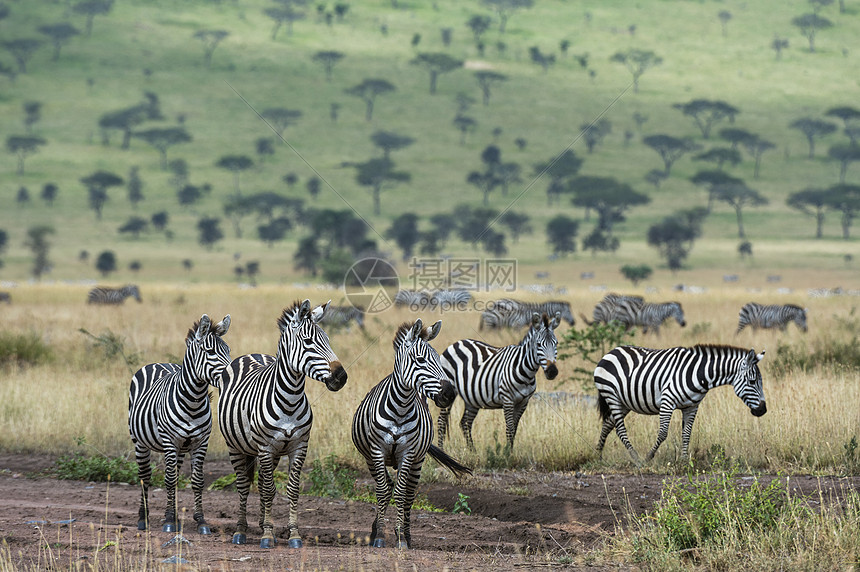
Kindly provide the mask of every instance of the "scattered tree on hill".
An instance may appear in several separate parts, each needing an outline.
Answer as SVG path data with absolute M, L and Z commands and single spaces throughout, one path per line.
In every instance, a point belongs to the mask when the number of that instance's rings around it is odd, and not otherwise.
M 31 251 L 34 257 L 33 265 L 31 272 L 36 280 L 40 280 L 43 275 L 50 271 L 52 264 L 49 258 L 51 244 L 48 237 L 56 232 L 53 227 L 45 225 L 38 225 L 33 227 L 28 228 L 24 246 Z
M 72 9 L 77 14 L 85 16 L 86 19 L 85 32 L 86 37 L 90 37 L 92 32 L 93 22 L 95 16 L 105 15 L 110 12 L 113 5 L 113 0 L 84 0 L 73 5 Z
M 463 66 L 463 61 L 444 53 L 438 52 L 436 53 L 420 53 L 409 63 L 424 68 L 429 74 L 429 93 L 432 95 L 436 93 L 438 76 L 442 74 L 449 73 Z
M 738 253 L 742 259 L 746 259 L 748 257 L 751 259 L 753 255 L 753 246 L 751 242 L 747 240 L 741 241 L 738 246 Z
M 748 206 L 762 206 L 768 203 L 768 200 L 755 190 L 748 187 L 743 181 L 736 183 L 717 185 L 715 199 L 728 204 L 735 210 L 738 229 L 738 237 L 742 239 L 746 237 L 743 224 L 742 213 L 744 208 Z
M 832 27 L 833 25 L 831 21 L 816 14 L 812 13 L 807 13 L 792 19 L 791 23 L 800 30 L 803 35 L 807 38 L 810 52 L 815 52 L 815 38 L 818 31 Z
M 383 151 L 383 158 L 387 160 L 390 159 L 390 152 L 406 148 L 414 143 L 415 139 L 411 137 L 387 131 L 377 131 L 371 135 L 371 140 L 374 145 Z
M 652 169 L 645 175 L 644 179 L 655 187 L 655 189 L 659 189 L 663 181 L 667 179 L 669 175 L 663 170 L 657 169 Z
M 307 236 L 299 241 L 296 251 L 293 258 L 294 262 L 294 267 L 296 270 L 309 272 L 313 277 L 317 277 L 318 267 L 321 260 L 321 254 L 314 236 Z
M 414 213 L 408 212 L 400 215 L 394 219 L 391 226 L 384 233 L 385 238 L 392 239 L 396 243 L 403 253 L 403 260 L 407 262 L 413 255 L 414 249 L 420 238 L 420 234 L 418 230 L 418 215 Z
M 775 52 L 775 57 L 777 61 L 781 60 L 782 50 L 789 48 L 789 40 L 781 38 L 777 35 L 775 36 L 770 45 L 770 46 Z
M 369 187 L 372 193 L 374 211 L 374 215 L 379 216 L 381 213 L 381 206 L 380 197 L 382 189 L 387 186 L 399 182 L 407 182 L 411 180 L 411 175 L 407 172 L 394 170 L 394 163 L 388 159 L 381 158 L 377 159 L 371 159 L 365 162 L 356 164 L 356 182 L 363 186 Z
M 7 151 L 17 155 L 18 160 L 16 174 L 23 175 L 25 171 L 25 162 L 28 156 L 32 155 L 38 152 L 41 146 L 46 145 L 47 141 L 41 137 L 28 135 L 20 136 L 8 136 L 6 142 L 6 147 Z
M 660 256 L 665 259 L 669 268 L 674 272 L 680 269 L 692 248 L 695 241 L 701 234 L 701 224 L 707 213 L 704 209 L 692 209 L 685 211 L 680 211 L 665 218 L 660 222 L 650 226 L 646 237 L 648 244 L 658 249 Z
M 331 81 L 334 66 L 344 58 L 344 54 L 342 52 L 330 50 L 323 50 L 315 53 L 312 57 L 313 61 L 322 65 L 324 69 L 326 80 Z
M 506 255 L 508 251 L 505 242 L 505 235 L 492 229 L 488 229 L 481 237 L 481 243 L 484 251 L 493 256 L 500 257 Z
M 198 186 L 190 184 L 186 184 L 181 189 L 177 191 L 177 197 L 178 203 L 182 206 L 192 206 L 202 199 L 205 193 L 208 193 L 212 188 L 208 185 Z
M 181 261 L 181 262 L 183 269 L 189 272 L 193 269 L 194 265 L 193 261 L 191 259 L 187 258 Z
M 508 20 L 513 13 L 518 10 L 531 8 L 534 4 L 534 0 L 483 0 L 483 3 L 493 9 L 497 14 L 500 20 L 499 33 L 504 34 Z
M 293 8 L 293 2 L 285 1 L 280 1 L 278 6 L 265 9 L 264 13 L 272 19 L 275 23 L 272 33 L 271 39 L 274 41 L 281 26 L 285 23 L 287 24 L 287 31 L 288 35 L 292 35 L 294 22 L 305 19 L 306 14 Z
M 653 271 L 651 267 L 645 264 L 639 265 L 626 265 L 621 267 L 620 270 L 621 274 L 627 279 L 631 281 L 635 288 L 641 282 L 648 279 L 652 275 Z
M 288 232 L 293 228 L 293 223 L 287 217 L 277 217 L 262 225 L 258 226 L 258 237 L 265 242 L 269 248 L 272 248 L 275 242 L 283 240 Z
M 489 195 L 499 184 L 499 179 L 490 171 L 481 172 L 477 171 L 471 171 L 466 178 L 466 182 L 476 187 L 478 190 L 482 192 L 482 204 L 488 207 Z
M 649 197 L 632 189 L 629 185 L 610 177 L 579 176 L 571 180 L 569 184 L 569 191 L 573 193 L 573 197 L 571 201 L 574 206 L 585 208 L 587 212 L 591 209 L 595 210 L 598 215 L 597 229 L 605 232 L 611 237 L 614 224 L 625 220 L 625 214 L 630 208 L 650 202 Z
M 121 177 L 113 173 L 99 170 L 81 179 L 80 180 L 88 190 L 88 203 L 91 209 L 95 212 L 97 220 L 101 220 L 103 207 L 108 199 L 108 190 L 109 188 L 123 185 L 124 181 Z
M 192 136 L 186 131 L 184 127 L 171 127 L 167 128 L 153 128 L 133 133 L 133 136 L 143 140 L 158 151 L 161 159 L 160 164 L 162 170 L 166 172 L 168 163 L 167 156 L 168 149 L 172 146 L 192 141 Z
M 364 219 L 357 217 L 354 211 L 347 210 L 322 209 L 309 211 L 306 217 L 311 234 L 319 240 L 324 241 L 322 248 L 322 258 L 328 258 L 335 252 L 348 250 L 354 256 L 376 250 L 376 243 L 367 237 L 370 228 Z
M 490 99 L 492 87 L 496 84 L 507 80 L 507 75 L 496 72 L 487 70 L 475 71 L 474 75 L 482 92 L 482 101 L 484 106 L 488 106 Z
M 228 197 L 223 204 L 223 211 L 230 221 L 233 227 L 236 238 L 242 238 L 243 234 L 242 227 L 242 220 L 254 212 L 254 206 L 250 198 L 241 196 L 237 193 Z
M 134 260 L 129 263 L 128 267 L 130 271 L 136 274 L 142 269 L 142 265 L 140 261 L 138 260 Z
M 255 150 L 258 156 L 259 162 L 260 166 L 264 162 L 266 157 L 275 155 L 275 140 L 270 137 L 260 137 L 255 142 Z
M 161 232 L 165 230 L 168 224 L 169 220 L 169 215 L 167 211 L 160 211 L 153 214 L 150 219 L 154 228 L 158 231 Z
M 52 206 L 57 197 L 59 190 L 56 184 L 52 183 L 45 183 L 42 188 L 40 195 L 40 197 L 48 206 Z
M 664 171 L 669 176 L 673 164 L 680 158 L 688 153 L 701 149 L 701 146 L 686 138 L 678 138 L 668 135 L 660 134 L 643 137 L 643 143 L 654 150 L 660 156 L 664 163 Z
M 577 157 L 572 150 L 567 149 L 546 163 L 539 163 L 534 166 L 535 177 L 538 178 L 545 174 L 550 178 L 547 188 L 547 193 L 548 205 L 558 204 L 560 195 L 568 186 L 569 181 L 578 174 L 583 162 L 581 158 Z
M 118 232 L 122 234 L 129 233 L 136 241 L 139 237 L 141 232 L 143 232 L 147 230 L 149 224 L 147 220 L 138 216 L 132 216 L 125 223 L 118 228 Z
M 204 64 L 207 69 L 211 69 L 211 61 L 214 51 L 220 43 L 222 41 L 229 36 L 230 32 L 223 30 L 211 30 L 205 29 L 196 31 L 193 35 L 194 38 L 198 39 L 203 43 L 204 49 Z
M 832 159 L 840 163 L 839 180 L 840 184 L 845 183 L 846 173 L 851 162 L 860 161 L 860 146 L 852 144 L 839 144 L 830 147 L 828 150 L 828 156 Z
M 457 229 L 457 234 L 462 241 L 470 243 L 474 248 L 487 232 L 498 217 L 498 211 L 491 208 L 481 207 L 475 208 L 468 205 L 458 205 L 454 210 L 458 224 Z
M 809 117 L 804 117 L 792 122 L 788 127 L 801 131 L 807 139 L 809 150 L 808 158 L 813 159 L 815 155 L 815 139 L 819 139 L 836 131 L 837 127 L 833 124 L 829 122 Z
M 503 196 L 507 196 L 509 187 L 512 184 L 522 183 L 520 176 L 522 168 L 518 163 L 512 162 L 505 162 L 497 165 L 495 168 L 496 175 L 499 180 Z
M 22 205 L 30 202 L 30 195 L 28 190 L 25 186 L 21 186 L 18 191 L 16 197 L 16 202 L 20 205 Z
M 306 185 L 307 192 L 315 202 L 321 190 L 322 183 L 320 177 L 314 176 L 307 180 Z
M 442 244 L 448 241 L 451 233 L 458 229 L 458 217 L 452 214 L 446 213 L 438 213 L 430 216 L 430 222 L 436 235 L 437 240 Z
M 225 237 L 220 227 L 220 219 L 213 217 L 203 217 L 197 222 L 198 233 L 198 242 L 208 250 L 212 250 L 215 244 Z
M 832 209 L 841 213 L 840 223 L 841 223 L 843 239 L 850 240 L 850 229 L 854 219 L 860 216 L 860 186 L 856 185 L 839 184 L 829 188 L 826 195 L 827 204 Z
M 302 112 L 298 110 L 292 110 L 284 108 L 270 108 L 263 111 L 261 115 L 274 130 L 277 134 L 279 138 L 283 139 L 283 133 L 286 128 L 290 126 L 295 125 L 302 116 Z
M 134 166 L 129 169 L 128 180 L 126 185 L 128 194 L 128 199 L 134 209 L 136 209 L 139 203 L 144 200 L 144 196 L 142 192 L 143 184 L 139 174 L 139 167 Z
M 746 130 L 737 128 L 728 128 L 720 130 L 719 135 L 720 138 L 730 143 L 732 149 L 737 150 L 739 146 L 756 136 Z
M 458 114 L 453 121 L 454 126 L 460 131 L 460 144 L 465 145 L 467 134 L 475 131 L 477 127 L 477 122 L 474 118 Z
M 727 38 L 728 32 L 728 23 L 732 18 L 732 14 L 726 10 L 722 10 L 717 14 L 721 24 L 722 36 Z
M 610 61 L 620 63 L 624 65 L 632 75 L 633 79 L 634 94 L 639 92 L 639 80 L 646 71 L 651 68 L 662 63 L 662 58 L 656 55 L 653 51 L 649 51 L 636 49 L 630 49 L 623 52 L 616 52 L 610 59 Z
M 27 101 L 23 103 L 24 119 L 24 125 L 28 135 L 32 135 L 34 126 L 41 118 L 41 113 L 42 103 L 37 101 Z
M 54 49 L 52 60 L 56 62 L 59 58 L 62 46 L 64 45 L 73 37 L 80 34 L 79 30 L 72 25 L 66 22 L 61 23 L 39 26 L 38 31 L 47 36 L 52 42 Z
M 112 251 L 107 250 L 100 253 L 96 258 L 95 267 L 105 279 L 111 272 L 115 272 L 117 269 L 117 261 L 115 253 Z
M 100 117 L 98 124 L 102 132 L 103 144 L 107 145 L 110 141 L 107 132 L 114 129 L 122 131 L 123 139 L 120 149 L 129 149 L 133 129 L 147 120 L 158 120 L 163 119 L 160 109 L 159 97 L 153 92 L 145 92 L 145 101 L 136 105 L 116 111 L 107 113 Z
M 599 252 L 613 252 L 617 251 L 620 245 L 620 240 L 616 237 L 612 236 L 598 226 L 593 229 L 591 233 L 582 240 L 582 250 L 591 250 L 593 258 Z
M 530 218 L 527 214 L 509 210 L 504 212 L 499 219 L 499 222 L 506 227 L 509 231 L 514 243 L 518 243 L 520 236 L 524 234 L 532 234 L 533 229 L 530 223 Z
M 3 47 L 10 52 L 15 60 L 18 67 L 17 74 L 25 74 L 26 70 L 27 64 L 34 54 L 44 43 L 36 38 L 20 38 L 18 39 L 3 42 Z
M 472 32 L 475 44 L 480 44 L 482 43 L 481 39 L 483 35 L 489 28 L 491 24 L 491 17 L 484 15 L 472 15 L 466 23 L 466 24 Z
M 687 103 L 683 103 L 673 104 L 673 108 L 678 109 L 684 115 L 692 118 L 702 134 L 704 139 L 709 139 L 711 130 L 715 124 L 727 118 L 730 122 L 734 122 L 735 117 L 740 111 L 736 108 L 723 101 L 715 101 L 704 99 L 695 99 Z
M 234 189 L 236 196 L 241 196 L 240 181 L 240 173 L 251 168 L 254 162 L 248 157 L 243 155 L 227 155 L 220 158 L 215 164 L 217 167 L 233 172 Z
M 364 80 L 360 83 L 346 90 L 345 93 L 362 99 L 365 103 L 366 109 L 365 117 L 368 122 L 372 120 L 374 108 L 376 98 L 380 95 L 390 93 L 396 90 L 395 86 L 389 82 L 383 79 L 370 78 Z
M 599 120 L 589 123 L 580 124 L 580 128 L 586 147 L 588 153 L 592 153 L 597 146 L 602 143 L 603 139 L 611 132 L 611 122 L 605 118 L 600 118 Z
M 563 256 L 568 253 L 576 251 L 576 245 L 575 238 L 578 232 L 579 222 L 564 215 L 559 215 L 549 220 L 546 227 L 548 241 L 552 248 L 553 254 L 559 256 Z
M 816 222 L 816 230 L 815 237 L 820 240 L 823 236 L 823 227 L 826 211 L 829 206 L 828 191 L 822 189 L 808 188 L 791 194 L 785 202 L 788 206 L 814 218 Z
M 831 117 L 835 117 L 843 121 L 843 125 L 846 130 L 849 127 L 860 119 L 860 110 L 849 106 L 839 106 L 828 109 L 825 113 L 825 116 Z
M 693 160 L 711 162 L 717 164 L 717 170 L 722 171 L 725 163 L 736 166 L 741 162 L 741 153 L 736 149 L 719 147 L 710 149 L 693 157 Z
M 754 134 L 753 136 L 746 138 L 742 143 L 747 152 L 754 158 L 754 178 L 759 179 L 760 168 L 762 156 L 766 151 L 777 148 L 775 144 Z
M 744 182 L 740 179 L 732 176 L 722 171 L 712 170 L 698 171 L 690 180 L 694 184 L 705 188 L 708 193 L 708 198 L 706 212 L 710 214 L 714 202 L 721 186 L 741 185 Z
M 533 46 L 529 48 L 530 60 L 537 65 L 541 66 L 545 74 L 548 71 L 549 67 L 555 63 L 556 59 L 555 54 L 546 54 L 542 53 L 538 46 Z

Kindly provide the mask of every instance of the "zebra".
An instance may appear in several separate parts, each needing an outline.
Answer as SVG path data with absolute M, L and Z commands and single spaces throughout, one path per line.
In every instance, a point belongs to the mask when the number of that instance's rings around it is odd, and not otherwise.
M 458 476 L 471 473 L 471 469 L 462 465 L 432 444 L 433 422 L 425 398 L 430 398 L 440 407 L 448 407 L 456 397 L 456 391 L 445 375 L 437 352 L 429 343 L 441 330 L 441 320 L 425 329 L 419 318 L 413 323 L 404 323 L 398 329 L 393 342 L 395 353 L 394 370 L 367 393 L 355 413 L 352 425 L 352 439 L 374 478 L 377 505 L 370 538 L 373 547 L 385 547 L 384 520 L 386 509 L 393 495 L 397 512 L 395 531 L 396 547 L 411 548 L 410 514 L 425 457 L 427 453 Z M 393 483 L 386 466 L 392 466 L 396 471 L 396 479 Z
M 645 302 L 641 296 L 627 295 L 622 295 L 611 293 L 606 295 L 595 307 L 592 314 L 592 321 L 589 321 L 585 316 L 581 315 L 585 323 L 590 326 L 597 323 L 603 323 L 608 324 L 613 321 L 617 321 L 624 325 L 626 329 L 632 327 L 636 316 Z
M 472 295 L 469 291 L 461 289 L 452 289 L 448 290 L 437 290 L 431 293 L 431 299 L 433 307 L 437 308 L 441 311 L 462 310 L 468 309 L 468 305 L 472 299 Z
M 659 415 L 660 423 L 656 442 L 645 459 L 650 461 L 667 436 L 671 417 L 675 409 L 681 409 L 683 416 L 682 439 L 682 457 L 687 458 L 692 426 L 700 404 L 709 389 L 728 384 L 733 386 L 736 394 L 750 409 L 753 415 L 760 417 L 767 411 L 760 370 L 757 364 L 764 358 L 764 351 L 757 355 L 755 350 L 721 345 L 697 345 L 690 348 L 651 349 L 632 346 L 619 346 L 607 353 L 599 362 L 594 372 L 594 379 L 598 392 L 598 408 L 603 424 L 596 450 L 601 453 L 607 437 L 613 428 L 635 462 L 639 463 L 639 457 L 629 441 L 624 423 L 625 416 L 631 411 L 648 415 Z
M 11 304 L 11 294 L 8 292 L 0 292 L 0 302 L 3 302 L 7 304 Z
M 245 544 L 248 525 L 246 515 L 247 498 L 254 474 L 255 465 L 259 464 L 260 524 L 263 532 L 260 543 L 260 548 L 273 548 L 275 544 L 272 505 L 275 494 L 273 474 L 282 456 L 289 457 L 289 476 L 287 490 L 289 505 L 289 546 L 296 549 L 302 546 L 297 523 L 297 506 L 301 472 L 306 455 L 313 418 L 310 403 L 304 392 L 306 376 L 322 381 L 331 392 L 339 391 L 347 382 L 347 373 L 330 347 L 328 336 L 318 324 L 324 316 L 330 303 L 312 309 L 308 299 L 284 309 L 277 322 L 280 332 L 276 355 L 250 354 L 235 358 L 222 375 L 218 409 L 219 425 L 227 445 L 231 463 L 237 475 L 236 484 L 240 498 L 237 529 L 232 538 L 232 544 Z
M 655 334 L 659 335 L 659 330 L 664 321 L 670 318 L 674 318 L 681 327 L 685 327 L 686 323 L 683 310 L 681 304 L 675 301 L 660 303 L 644 303 L 632 317 L 632 325 L 638 326 L 642 327 L 643 333 L 648 333 L 651 329 Z
M 230 362 L 230 347 L 221 339 L 230 327 L 230 314 L 213 326 L 208 315 L 204 314 L 187 333 L 186 350 L 182 364 L 166 363 L 152 363 L 141 368 L 132 377 L 129 393 L 129 432 L 134 445 L 141 491 L 138 530 L 146 530 L 148 525 L 148 492 L 151 481 L 150 451 L 163 452 L 165 463 L 165 488 L 167 492 L 167 505 L 162 532 L 177 532 L 179 528 L 176 517 L 176 491 L 177 475 L 186 452 L 190 454 L 192 466 L 192 485 L 195 501 L 194 519 L 199 534 L 211 534 L 210 529 L 204 518 L 202 505 L 203 467 L 212 425 L 208 388 Z
M 561 317 L 558 311 L 551 320 L 546 314 L 533 313 L 530 328 L 519 343 L 499 348 L 480 341 L 468 339 L 455 342 L 442 353 L 442 365 L 445 372 L 454 383 L 457 392 L 464 401 L 465 409 L 460 424 L 469 449 L 475 451 L 470 429 L 480 409 L 503 409 L 505 418 L 507 445 L 512 448 L 520 418 L 536 388 L 535 376 L 542 366 L 547 379 L 552 380 L 557 376 L 557 340 L 554 331 L 560 323 Z M 438 443 L 442 447 L 447 432 L 451 406 L 440 409 L 437 425 L 439 436 Z
M 507 328 L 518 329 L 528 326 L 531 322 L 533 313 L 553 315 L 559 313 L 561 317 L 571 325 L 575 323 L 569 302 L 551 301 L 539 303 L 524 302 L 512 299 L 501 299 L 488 303 L 487 309 L 483 311 L 479 325 L 479 330 L 483 330 L 485 326 L 489 329 Z
M 807 332 L 807 310 L 794 304 L 778 305 L 765 305 L 751 302 L 744 305 L 740 311 L 738 328 L 735 335 L 737 335 L 748 325 L 755 329 L 761 328 L 768 329 L 777 327 L 781 331 L 786 331 L 788 323 L 793 321 L 802 332 Z
M 401 289 L 395 295 L 393 304 L 397 307 L 407 307 L 413 311 L 422 311 L 430 309 L 435 305 L 433 301 L 432 295 L 429 291 L 425 290 L 416 291 L 412 290 L 405 290 Z
M 333 328 L 348 327 L 353 320 L 363 332 L 365 330 L 364 322 L 365 314 L 365 310 L 363 306 L 344 305 L 339 306 L 330 306 L 320 321 L 326 324 Z
M 87 304 L 114 305 L 118 305 L 123 304 L 126 298 L 132 297 L 139 302 L 142 301 L 140 295 L 139 290 L 137 285 L 129 284 L 119 288 L 99 287 L 95 287 L 88 292 Z

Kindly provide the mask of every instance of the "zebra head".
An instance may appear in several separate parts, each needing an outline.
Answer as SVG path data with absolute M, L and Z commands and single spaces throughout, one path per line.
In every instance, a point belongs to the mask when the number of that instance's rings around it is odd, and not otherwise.
M 133 297 L 138 303 L 142 302 L 138 286 L 133 284 L 129 284 L 122 288 L 122 292 L 125 297 Z
M 738 369 L 732 382 L 736 395 L 749 407 L 753 415 L 759 417 L 767 412 L 761 373 L 757 364 L 764 358 L 764 351 L 759 354 L 755 353 L 753 348 L 746 355 L 740 362 Z
M 804 333 L 808 331 L 807 320 L 807 309 L 796 306 L 791 305 L 792 308 L 796 309 L 794 315 L 793 320 L 799 329 Z
M 186 354 L 183 366 L 188 365 L 198 380 L 204 380 L 217 386 L 217 378 L 220 374 L 230 363 L 230 348 L 222 338 L 229 328 L 232 319 L 229 314 L 218 324 L 212 325 L 208 315 L 203 314 L 198 322 L 193 325 L 186 337 Z
M 668 317 L 674 317 L 679 325 L 682 327 L 686 326 L 685 316 L 681 304 L 678 302 L 669 302 L 670 312 Z
M 449 407 L 456 397 L 456 391 L 443 371 L 439 355 L 429 342 L 437 336 L 441 329 L 442 321 L 438 321 L 432 326 L 425 328 L 419 318 L 413 324 L 405 323 L 401 325 L 394 339 L 395 359 L 394 369 L 396 378 L 407 387 L 414 390 L 432 400 L 441 408 Z
M 562 305 L 562 310 L 560 314 L 560 318 L 568 322 L 572 326 L 576 323 L 569 303 L 564 302 Z M 559 315 L 559 312 L 556 312 L 556 315 Z
M 557 353 L 557 339 L 554 333 L 562 318 L 561 312 L 556 312 L 551 320 L 547 314 L 533 313 L 531 326 L 526 338 L 532 345 L 539 364 L 543 369 L 548 380 L 554 379 L 559 372 L 556 365 Z
M 347 373 L 331 348 L 328 336 L 322 328 L 318 325 L 330 303 L 311 309 L 310 301 L 306 299 L 302 302 L 296 302 L 292 307 L 286 308 L 278 322 L 281 333 L 279 344 L 279 351 L 286 359 L 288 366 L 295 372 L 299 372 L 324 383 L 330 391 L 337 391 L 343 387 L 347 380 Z

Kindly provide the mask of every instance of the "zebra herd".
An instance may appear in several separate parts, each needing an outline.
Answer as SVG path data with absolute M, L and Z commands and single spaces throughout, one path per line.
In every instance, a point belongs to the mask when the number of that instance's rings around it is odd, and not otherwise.
M 283 457 L 288 459 L 288 544 L 292 549 L 303 546 L 298 526 L 298 500 L 301 475 L 314 416 L 304 388 L 308 376 L 337 393 L 349 379 L 320 323 L 339 324 L 355 319 L 355 313 L 326 304 L 312 308 L 308 299 L 284 309 L 277 321 L 279 332 L 276 355 L 252 353 L 230 360 L 230 350 L 223 338 L 232 323 L 229 315 L 215 325 L 205 313 L 188 331 L 182 364 L 155 363 L 144 366 L 132 376 L 129 394 L 129 432 L 134 445 L 141 488 L 138 529 L 149 528 L 148 492 L 151 481 L 151 452 L 164 453 L 167 502 L 162 531 L 177 532 L 176 479 L 185 454 L 190 454 L 195 505 L 193 516 L 199 534 L 211 534 L 202 506 L 203 463 L 212 427 L 209 388 L 218 389 L 218 421 L 236 477 L 239 503 L 234 545 L 248 542 L 247 501 L 256 470 L 260 502 L 261 549 L 276 546 L 272 507 L 275 495 L 274 473 Z M 506 299 L 494 304 L 504 316 L 491 327 L 511 327 L 528 314 L 527 329 L 518 343 L 500 347 L 467 338 L 450 344 L 440 355 L 430 344 L 440 333 L 442 321 L 425 328 L 420 318 L 403 323 L 394 335 L 394 370 L 369 391 L 355 411 L 351 429 L 352 440 L 374 479 L 377 504 L 370 537 L 373 547 L 385 546 L 385 511 L 393 498 L 396 509 L 394 531 L 396 547 L 411 548 L 410 515 L 423 462 L 428 454 L 459 477 L 472 472 L 442 450 L 454 401 L 460 395 L 465 405 L 460 425 L 468 448 L 474 451 L 471 427 L 480 409 L 503 409 L 508 447 L 513 447 L 519 422 L 534 392 L 539 369 L 549 381 L 558 375 L 556 330 L 563 319 L 573 324 L 573 315 L 567 302 L 532 304 Z M 629 411 L 660 416 L 658 436 L 646 459 L 650 460 L 667 436 L 670 419 L 675 409 L 683 411 L 682 456 L 687 457 L 692 426 L 701 401 L 709 390 L 728 383 L 756 417 L 767 412 L 759 364 L 765 353 L 726 345 L 698 345 L 658 350 L 620 345 L 606 354 L 593 371 L 602 426 L 597 447 L 600 452 L 613 428 L 635 462 L 640 461 L 627 436 L 624 420 Z M 594 322 L 630 319 L 630 323 L 657 331 L 664 320 L 673 317 L 684 326 L 683 312 L 678 302 L 648 305 L 640 297 L 609 295 L 593 310 Z M 741 312 L 742 326 L 783 328 L 791 320 L 806 331 L 806 312 L 795 306 L 765 306 L 748 303 Z M 434 424 L 426 400 L 431 399 L 438 408 L 438 446 L 432 443 Z M 397 471 L 393 481 L 387 466 Z

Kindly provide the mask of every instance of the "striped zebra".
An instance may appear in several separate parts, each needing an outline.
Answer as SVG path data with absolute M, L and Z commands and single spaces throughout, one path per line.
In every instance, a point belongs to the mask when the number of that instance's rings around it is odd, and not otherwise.
M 400 326 L 394 338 L 394 370 L 368 392 L 357 409 L 352 422 L 352 439 L 374 478 L 377 503 L 376 514 L 371 531 L 371 542 L 374 547 L 385 547 L 385 511 L 393 496 L 397 512 L 395 531 L 396 547 L 411 548 L 410 514 L 425 457 L 427 453 L 458 476 L 472 471 L 457 462 L 440 449 L 432 445 L 433 423 L 426 399 L 431 399 L 440 407 L 448 407 L 456 397 L 456 390 L 446 378 L 441 365 L 439 355 L 429 342 L 435 338 L 441 329 L 441 321 L 436 322 L 432 327 L 424 328 L 420 319 L 412 323 L 405 323 Z M 386 466 L 396 469 L 396 479 L 393 483 Z
M 311 405 L 304 392 L 306 376 L 323 382 L 330 391 L 339 391 L 347 382 L 347 374 L 330 346 L 328 337 L 318 324 L 327 310 L 329 303 L 312 309 L 308 299 L 285 309 L 278 321 L 280 333 L 276 356 L 257 354 L 244 355 L 233 360 L 223 375 L 218 407 L 219 426 L 226 442 L 231 463 L 237 475 L 236 484 L 240 499 L 237 528 L 232 538 L 233 544 L 245 544 L 248 525 L 246 513 L 248 493 L 258 464 L 258 485 L 261 506 L 260 525 L 263 531 L 260 548 L 273 548 L 275 544 L 272 505 L 275 494 L 273 473 L 283 455 L 289 458 L 287 496 L 289 503 L 289 546 L 294 549 L 302 546 L 297 523 L 297 506 L 301 472 L 307 452 L 312 420 Z
M 447 311 L 456 310 L 464 311 L 468 309 L 468 305 L 472 300 L 472 294 L 468 291 L 460 289 L 451 289 L 447 290 L 437 290 L 431 293 L 431 298 L 433 309 L 438 309 L 443 312 Z
M 632 346 L 617 347 L 604 356 L 595 368 L 594 379 L 598 392 L 598 407 L 602 421 L 602 428 L 597 447 L 598 452 L 602 451 L 606 439 L 613 427 L 636 463 L 640 458 L 629 441 L 624 423 L 625 416 L 631 411 L 648 415 L 659 415 L 659 430 L 656 442 L 645 459 L 650 461 L 667 436 L 671 417 L 675 409 L 680 409 L 683 415 L 682 438 L 682 457 L 687 458 L 692 427 L 700 404 L 709 389 L 731 383 L 736 394 L 750 409 L 753 415 L 762 417 L 766 412 L 766 403 L 758 363 L 765 354 L 737 347 L 716 345 L 697 345 L 689 348 L 650 349 Z
M 442 353 L 442 366 L 449 378 L 453 380 L 457 392 L 464 402 L 465 408 L 460 424 L 468 447 L 474 451 L 471 428 L 479 409 L 504 409 L 507 445 L 512 447 L 520 419 L 536 387 L 536 373 L 542 366 L 547 379 L 553 380 L 559 372 L 556 365 L 557 351 L 557 339 L 554 332 L 561 320 L 559 312 L 551 319 L 545 314 L 533 313 L 530 328 L 519 343 L 499 348 L 480 341 L 468 339 L 455 342 Z M 451 407 L 441 409 L 438 420 L 439 446 L 443 445 L 447 430 Z
M 365 311 L 362 306 L 344 305 L 338 306 L 330 306 L 319 323 L 324 323 L 333 329 L 337 328 L 348 327 L 353 320 L 363 332 L 365 330 L 364 321 L 365 315 Z
M 739 322 L 736 336 L 747 326 L 751 326 L 754 330 L 760 328 L 766 329 L 777 328 L 781 331 L 786 331 L 788 323 L 793 321 L 801 331 L 807 332 L 807 310 L 794 304 L 778 305 L 765 305 L 751 302 L 744 305 L 739 314 Z
M 670 318 L 674 318 L 681 327 L 685 327 L 686 323 L 683 310 L 681 304 L 675 301 L 660 303 L 644 303 L 633 316 L 632 325 L 642 327 L 643 334 L 652 331 L 659 336 L 659 328 L 664 322 Z
M 559 313 L 562 319 L 566 321 L 571 325 L 575 323 L 569 302 L 551 301 L 539 303 L 532 303 L 509 299 L 501 299 L 488 303 L 487 309 L 483 311 L 479 325 L 479 331 L 485 328 L 492 329 L 506 328 L 519 329 L 527 326 L 531 323 L 534 312 L 540 314 L 546 313 L 551 316 Z
M 606 295 L 593 309 L 592 320 L 594 320 L 589 322 L 583 315 L 583 319 L 587 325 L 602 323 L 608 324 L 613 321 L 621 322 L 628 330 L 634 323 L 635 317 L 641 309 L 645 302 L 642 296 L 622 295 L 611 293 Z
M 230 315 L 214 326 L 205 313 L 188 332 L 186 339 L 186 350 L 182 364 L 154 363 L 142 367 L 132 377 L 129 394 L 129 430 L 138 466 L 138 479 L 142 485 L 138 527 L 140 531 L 148 528 L 148 492 L 151 482 L 151 450 L 164 454 L 167 504 L 162 532 L 176 532 L 180 529 L 177 521 L 176 490 L 177 476 L 185 454 L 189 452 L 192 465 L 191 481 L 195 500 L 194 520 L 199 534 L 210 534 L 210 529 L 205 521 L 202 508 L 203 466 L 212 426 L 208 388 L 230 363 L 230 349 L 222 338 L 230 326 Z
M 412 290 L 406 290 L 400 289 L 395 295 L 393 304 L 397 307 L 406 307 L 413 311 L 424 311 L 432 308 L 434 304 L 431 291 L 423 290 L 418 291 Z
M 87 304 L 112 305 L 118 305 L 123 304 L 126 298 L 132 297 L 139 302 L 142 301 L 140 295 L 139 290 L 137 285 L 129 284 L 120 288 L 98 287 L 93 288 L 88 292 Z

